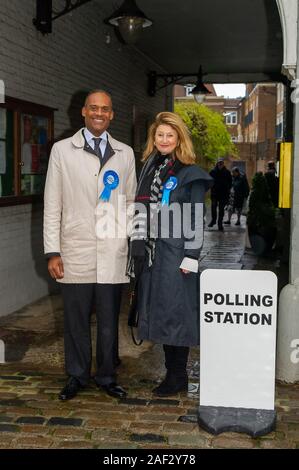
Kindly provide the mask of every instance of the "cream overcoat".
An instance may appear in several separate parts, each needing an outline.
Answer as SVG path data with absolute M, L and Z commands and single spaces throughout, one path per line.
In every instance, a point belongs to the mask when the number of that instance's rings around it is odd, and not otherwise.
M 131 147 L 114 139 L 108 133 L 108 140 L 114 153 L 101 169 L 99 157 L 84 150 L 85 141 L 81 129 L 75 135 L 54 144 L 50 157 L 45 188 L 44 211 L 44 253 L 60 253 L 64 266 L 64 278 L 59 282 L 68 283 L 109 283 L 113 284 L 129 282 L 126 271 L 128 248 L 128 238 L 131 216 L 128 209 L 133 205 L 136 187 L 135 158 Z M 112 190 L 109 203 L 101 201 L 100 196 L 105 187 L 103 180 L 105 173 L 110 170 L 116 172 L 119 178 L 119 186 Z

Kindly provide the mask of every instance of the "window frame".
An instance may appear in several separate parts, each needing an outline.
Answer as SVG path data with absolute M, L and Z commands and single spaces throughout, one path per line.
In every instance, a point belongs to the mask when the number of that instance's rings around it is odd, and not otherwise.
M 33 195 L 21 195 L 21 170 L 22 166 L 21 157 L 21 118 L 22 114 L 29 114 L 44 117 L 48 119 L 47 137 L 48 135 L 47 149 L 48 159 L 54 140 L 54 113 L 58 109 L 14 98 L 5 96 L 5 103 L 0 103 L 0 108 L 11 110 L 13 113 L 13 147 L 14 169 L 14 194 L 9 196 L 0 196 L 0 207 L 13 206 L 22 204 L 26 204 L 43 201 L 43 194 Z
M 225 117 L 225 121 L 226 125 L 230 126 L 234 126 L 238 124 L 238 112 L 234 110 L 235 111 L 228 111 Z M 234 121 L 236 122 L 233 122 Z

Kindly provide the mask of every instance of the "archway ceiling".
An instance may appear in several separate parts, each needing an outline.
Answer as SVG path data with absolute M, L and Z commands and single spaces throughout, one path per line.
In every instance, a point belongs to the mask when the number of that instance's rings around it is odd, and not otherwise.
M 205 82 L 252 82 L 268 80 L 280 80 L 283 57 L 283 45 L 282 32 L 279 14 L 275 0 L 137 0 L 138 5 L 153 22 L 152 27 L 144 29 L 142 36 L 138 44 L 138 48 L 157 63 L 164 68 L 167 73 L 195 73 L 201 64 L 207 74 L 204 78 Z

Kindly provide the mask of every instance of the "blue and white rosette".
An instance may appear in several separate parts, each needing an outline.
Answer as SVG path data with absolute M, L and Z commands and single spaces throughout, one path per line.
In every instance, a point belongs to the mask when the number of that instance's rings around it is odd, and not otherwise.
M 108 202 L 110 198 L 111 194 L 111 191 L 117 188 L 119 184 L 119 178 L 118 174 L 114 171 L 113 170 L 109 170 L 104 173 L 103 182 L 105 186 L 105 187 L 101 194 L 99 199 L 104 202 Z
M 178 182 L 176 177 L 175 176 L 171 176 L 167 181 L 164 186 L 163 189 L 162 200 L 161 204 L 162 206 L 167 205 L 169 206 L 170 194 L 177 186 Z

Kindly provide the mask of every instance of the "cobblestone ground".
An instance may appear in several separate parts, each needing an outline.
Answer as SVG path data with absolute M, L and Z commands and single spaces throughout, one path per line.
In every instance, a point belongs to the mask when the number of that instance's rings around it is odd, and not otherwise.
M 190 392 L 186 395 L 177 395 L 167 399 L 155 399 L 150 392 L 164 375 L 163 356 L 161 346 L 144 343 L 140 348 L 133 345 L 126 323 L 127 296 L 125 292 L 120 323 L 120 354 L 122 362 L 119 368 L 119 381 L 128 391 L 128 399 L 117 400 L 107 396 L 92 384 L 71 401 L 61 402 L 56 398 L 65 381 L 63 366 L 63 313 L 61 299 L 59 295 L 47 297 L 0 320 L 0 336 L 6 343 L 6 364 L 0 365 L 0 448 L 88 448 L 121 449 L 149 448 L 153 449 L 216 448 L 299 448 L 299 385 L 276 384 L 276 399 L 277 421 L 276 431 L 266 436 L 254 439 L 244 434 L 234 433 L 224 433 L 218 436 L 210 435 L 197 426 L 197 416 L 199 381 L 199 353 L 197 349 L 192 350 L 189 364 Z M 250 251 L 244 251 L 245 233 L 244 221 L 241 227 L 229 226 L 223 234 L 214 229 L 206 231 L 201 263 L 202 268 L 261 269 L 279 270 L 279 262 L 272 258 L 257 261 Z

